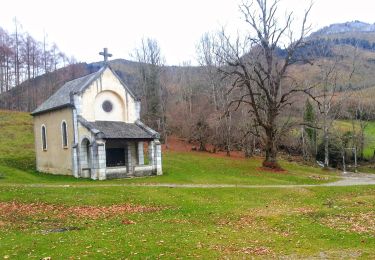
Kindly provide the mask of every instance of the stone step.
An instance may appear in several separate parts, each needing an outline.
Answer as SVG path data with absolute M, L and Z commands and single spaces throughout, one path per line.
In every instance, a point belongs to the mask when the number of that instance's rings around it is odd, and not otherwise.
M 106 179 L 114 179 L 125 178 L 129 178 L 129 176 L 125 173 L 107 173 L 106 175 Z

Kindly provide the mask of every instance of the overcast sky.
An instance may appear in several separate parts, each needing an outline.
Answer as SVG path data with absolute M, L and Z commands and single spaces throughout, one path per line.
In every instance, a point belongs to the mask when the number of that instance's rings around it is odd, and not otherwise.
M 98 52 L 104 47 L 108 47 L 114 58 L 123 58 L 130 59 L 130 55 L 143 37 L 151 37 L 157 39 L 168 65 L 177 65 L 189 60 L 195 65 L 196 52 L 195 48 L 197 43 L 204 32 L 217 30 L 223 26 L 235 30 L 241 23 L 241 17 L 237 7 L 240 0 L 96 0 L 0 0 L 1 11 L 0 20 L 0 26 L 9 31 L 13 31 L 13 20 L 14 16 L 23 26 L 23 31 L 27 31 L 38 40 L 42 40 L 44 31 L 48 34 L 48 42 L 55 42 L 63 52 L 74 57 L 79 61 L 91 62 L 101 60 Z M 315 30 L 327 25 L 334 23 L 358 20 L 370 23 L 375 23 L 375 0 L 315 0 L 312 12 L 310 16 L 310 22 Z M 303 14 L 304 9 L 309 5 L 310 0 L 282 0 L 280 5 L 282 5 L 281 16 L 287 10 L 294 11 L 297 16 Z

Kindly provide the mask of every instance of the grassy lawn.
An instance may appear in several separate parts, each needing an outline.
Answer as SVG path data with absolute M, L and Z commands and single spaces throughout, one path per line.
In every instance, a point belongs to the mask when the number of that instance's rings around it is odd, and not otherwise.
M 0 210 L 8 205 L 7 211 L 2 210 L 0 220 L 0 255 L 15 259 L 38 259 L 49 256 L 55 259 L 116 259 L 135 258 L 144 259 L 188 257 L 213 258 L 239 258 L 260 257 L 269 258 L 287 256 L 293 258 L 316 257 L 341 258 L 352 259 L 358 257 L 370 259 L 375 255 L 375 189 L 370 187 L 332 188 L 264 189 L 214 189 L 130 187 L 62 188 L 10 188 L 1 188 L 0 199 Z M 159 207 L 156 211 L 138 213 L 104 212 L 109 205 L 129 204 L 147 207 Z M 97 208 L 101 209 L 102 215 L 87 214 L 87 210 L 93 211 Z M 61 233 L 57 230 L 68 226 L 72 230 Z M 74 210 L 75 214 L 66 214 L 61 217 L 60 213 Z M 57 211 L 50 206 L 59 207 Z
M 163 157 L 163 176 L 144 178 L 123 179 L 104 181 L 99 182 L 86 179 L 78 179 L 68 176 L 57 176 L 41 173 L 31 170 L 19 169 L 5 165 L 0 165 L 0 172 L 2 176 L 0 179 L 0 185 L 12 183 L 26 184 L 37 183 L 52 183 L 57 184 L 59 183 L 81 185 L 99 184 L 142 183 L 167 183 L 190 184 L 246 184 L 253 185 L 276 184 L 315 184 L 329 182 L 338 179 L 335 173 L 325 173 L 321 169 L 298 165 L 297 163 L 282 162 L 283 167 L 289 171 L 285 173 L 264 172 L 258 168 L 261 163 L 261 159 L 235 160 L 228 158 L 216 158 L 205 154 L 193 153 L 188 153 L 166 152 Z
M 214 157 L 208 154 L 167 152 L 163 154 L 163 167 L 165 175 L 158 177 L 107 181 L 101 182 L 62 176 L 54 176 L 35 172 L 31 121 L 29 116 L 23 113 L 0 112 L 0 224 L 0 259 L 40 259 L 44 257 L 55 259 L 153 259 L 200 258 L 204 259 L 227 258 L 284 258 L 293 259 L 308 258 L 351 259 L 355 258 L 372 259 L 375 254 L 375 186 L 349 187 L 317 187 L 284 189 L 270 188 L 247 189 L 243 188 L 169 188 L 147 187 L 107 187 L 89 186 L 93 184 L 124 183 L 160 183 L 279 184 L 303 184 L 327 182 L 336 179 L 335 173 L 324 173 L 318 169 L 283 161 L 282 165 L 287 169 L 288 173 L 274 173 L 259 171 L 260 159 L 249 160 Z M 62 186 L 54 188 L 20 186 L 32 183 L 59 184 L 77 184 L 77 186 Z

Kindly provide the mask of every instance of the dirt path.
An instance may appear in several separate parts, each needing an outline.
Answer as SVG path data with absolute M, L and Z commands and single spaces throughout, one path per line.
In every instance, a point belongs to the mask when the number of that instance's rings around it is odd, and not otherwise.
M 336 182 L 328 183 L 321 186 L 347 186 L 366 185 L 375 185 L 375 174 L 355 173 L 344 173 L 341 175 L 342 179 Z
M 180 188 L 289 188 L 312 187 L 333 187 L 352 186 L 371 185 L 375 185 L 375 174 L 351 173 L 341 175 L 342 179 L 338 181 L 329 183 L 319 184 L 308 184 L 286 185 L 247 185 L 225 184 L 185 184 L 163 183 L 148 183 L 150 184 L 142 183 L 138 184 L 134 183 L 110 184 L 65 184 L 67 185 L 61 184 L 0 184 L 0 187 L 24 187 L 47 188 L 72 188 L 85 187 L 83 188 L 92 187 L 157 187 Z

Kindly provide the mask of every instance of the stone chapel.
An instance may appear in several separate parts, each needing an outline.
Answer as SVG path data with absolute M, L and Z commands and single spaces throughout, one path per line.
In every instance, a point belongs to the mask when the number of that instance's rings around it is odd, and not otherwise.
M 162 175 L 161 145 L 159 141 L 160 135 L 140 121 L 141 102 L 126 85 L 110 66 L 105 62 L 103 67 L 96 72 L 88 75 L 65 83 L 59 90 L 32 112 L 34 120 L 34 128 L 37 171 L 55 174 L 72 175 L 78 178 L 88 178 L 100 180 L 137 176 Z

